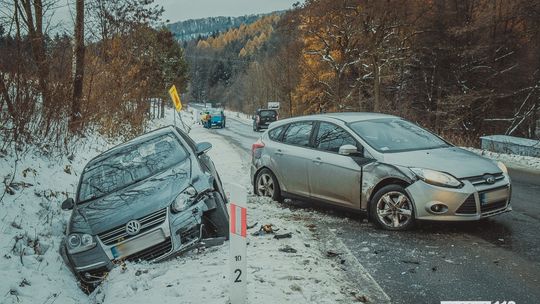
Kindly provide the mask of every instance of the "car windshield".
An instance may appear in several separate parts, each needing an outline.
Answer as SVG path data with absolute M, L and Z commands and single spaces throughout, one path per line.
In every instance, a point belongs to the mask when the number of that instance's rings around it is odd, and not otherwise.
M 79 202 L 87 201 L 98 198 L 126 187 L 137 182 L 145 179 L 186 160 L 188 155 L 186 151 L 182 147 L 179 141 L 171 135 L 163 135 L 143 142 L 125 147 L 109 156 L 94 163 L 83 172 L 82 180 L 78 198 Z
M 351 123 L 350 127 L 373 148 L 380 152 L 394 152 L 420 150 L 440 148 L 449 146 L 446 142 L 424 129 L 410 122 L 397 118 L 390 118 L 388 119 L 380 119 L 363 121 Z
M 272 110 L 262 110 L 264 111 L 260 111 L 260 116 L 263 117 L 274 117 L 276 116 L 276 112 Z

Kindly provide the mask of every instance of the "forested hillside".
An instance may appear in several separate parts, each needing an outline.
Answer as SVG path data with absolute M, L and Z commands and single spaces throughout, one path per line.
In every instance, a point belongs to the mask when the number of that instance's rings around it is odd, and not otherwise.
M 270 101 L 282 101 L 282 116 L 337 111 L 372 111 L 396 114 L 421 123 L 439 133 L 449 136 L 458 135 L 462 140 L 493 132 L 534 137 L 540 94 L 540 0 L 493 1 L 483 0 L 446 1 L 434 0 L 353 1 L 349 0 L 309 0 L 284 15 L 266 17 L 251 25 L 233 29 L 216 37 L 190 42 L 185 50 L 192 68 L 190 100 L 221 102 L 234 109 L 250 112 Z
M 167 25 L 167 27 L 174 35 L 177 40 L 182 41 L 187 41 L 199 38 L 199 37 L 204 38 L 224 32 L 232 28 L 236 28 L 243 24 L 251 24 L 263 16 L 264 15 L 246 15 L 248 16 L 232 17 L 212 17 L 197 19 L 192 19 L 178 22 Z

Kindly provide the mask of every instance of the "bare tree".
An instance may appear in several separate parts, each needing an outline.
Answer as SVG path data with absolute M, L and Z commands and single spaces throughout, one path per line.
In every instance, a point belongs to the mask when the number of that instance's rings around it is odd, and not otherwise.
M 81 120 L 81 103 L 83 92 L 84 70 L 85 47 L 84 42 L 84 0 L 76 0 L 76 7 L 75 35 L 74 40 L 75 44 L 74 51 L 74 67 L 72 104 L 70 124 L 70 130 L 73 132 L 79 129 Z

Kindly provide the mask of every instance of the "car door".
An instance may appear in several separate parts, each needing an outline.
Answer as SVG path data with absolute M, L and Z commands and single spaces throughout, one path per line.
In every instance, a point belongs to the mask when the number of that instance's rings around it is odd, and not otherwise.
M 344 145 L 353 145 L 363 151 L 362 146 L 355 140 L 353 136 L 344 129 L 334 124 L 326 122 L 320 122 L 314 137 L 314 146 L 315 150 L 312 154 L 308 168 L 308 174 L 310 178 L 310 194 L 313 198 L 327 201 L 351 208 L 359 209 L 361 198 L 362 162 L 357 158 L 362 158 L 361 153 L 357 156 L 339 155 L 339 148 Z
M 307 148 L 310 146 L 313 123 L 312 121 L 291 123 L 284 132 L 282 136 L 281 143 L 277 145 L 273 150 L 273 158 L 275 165 L 275 172 L 278 176 L 285 191 L 294 194 L 309 197 L 308 166 L 311 161 L 309 154 L 310 150 Z

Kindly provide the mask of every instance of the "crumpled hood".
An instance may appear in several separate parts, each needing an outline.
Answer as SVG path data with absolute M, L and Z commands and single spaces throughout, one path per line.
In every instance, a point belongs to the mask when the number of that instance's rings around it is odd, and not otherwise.
M 124 224 L 130 220 L 140 218 L 166 207 L 190 184 L 191 178 L 191 166 L 190 159 L 186 159 L 186 161 L 163 172 L 124 189 L 87 203 L 77 206 L 77 210 L 73 213 L 69 230 L 72 232 L 81 232 L 95 234 L 103 232 Z
M 457 178 L 462 178 L 482 175 L 488 173 L 493 174 L 502 172 L 493 161 L 466 150 L 455 147 L 448 148 L 442 148 L 425 150 L 394 153 L 390 153 L 384 154 L 384 162 L 387 163 L 402 166 L 424 168 L 449 173 Z

